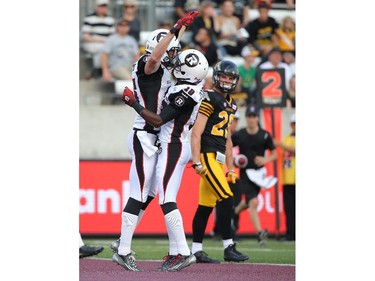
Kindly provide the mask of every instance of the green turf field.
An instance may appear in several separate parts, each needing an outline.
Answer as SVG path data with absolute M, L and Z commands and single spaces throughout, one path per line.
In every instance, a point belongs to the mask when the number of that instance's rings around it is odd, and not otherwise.
M 249 238 L 245 237 L 236 242 L 237 244 L 237 250 L 249 256 L 250 260 L 247 262 L 254 263 L 290 264 L 295 264 L 295 242 L 282 242 L 270 237 L 264 247 L 259 247 L 255 238 Z M 132 244 L 132 249 L 136 254 L 136 259 L 141 260 L 160 260 L 167 254 L 168 248 L 168 238 L 152 238 L 134 237 Z M 209 237 L 203 241 L 204 251 L 212 258 L 223 261 L 223 249 L 222 242 Z M 110 248 L 111 242 L 116 239 L 104 239 L 84 238 L 84 243 L 93 246 L 103 246 L 105 247 L 104 251 L 95 257 L 111 259 L 113 253 Z M 191 248 L 191 239 L 188 238 L 188 244 Z

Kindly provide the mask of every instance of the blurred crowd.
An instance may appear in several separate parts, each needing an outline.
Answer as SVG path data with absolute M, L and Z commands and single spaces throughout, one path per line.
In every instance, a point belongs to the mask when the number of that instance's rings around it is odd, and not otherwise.
M 223 59 L 230 59 L 236 63 L 240 72 L 240 82 L 233 96 L 241 107 L 256 102 L 256 77 L 257 69 L 283 68 L 285 72 L 285 85 L 288 93 L 287 100 L 287 107 L 295 108 L 296 89 L 295 58 L 296 51 L 295 40 L 295 19 L 287 15 L 281 19 L 276 19 L 270 15 L 270 11 L 278 4 L 283 4 L 284 9 L 295 10 L 294 0 L 218 0 L 214 1 L 206 0 L 175 0 L 173 6 L 175 18 L 169 18 L 157 19 L 158 28 L 170 29 L 175 21 L 189 11 L 198 10 L 199 14 L 187 32 L 187 37 L 183 37 L 181 42 L 182 50 L 190 48 L 201 51 L 206 57 L 211 67 Z M 81 50 L 90 63 L 88 69 L 84 76 L 85 79 L 101 79 L 108 84 L 118 80 L 130 80 L 131 66 L 144 52 L 144 45 L 141 41 L 141 32 L 146 31 L 142 26 L 139 11 L 140 3 L 136 0 L 123 0 L 121 17 L 115 18 L 112 14 L 110 8 L 114 1 L 106 0 L 95 0 L 95 10 L 85 16 L 81 29 Z M 206 88 L 211 86 L 210 75 L 206 80 Z M 256 16 L 251 19 L 250 12 L 257 10 Z

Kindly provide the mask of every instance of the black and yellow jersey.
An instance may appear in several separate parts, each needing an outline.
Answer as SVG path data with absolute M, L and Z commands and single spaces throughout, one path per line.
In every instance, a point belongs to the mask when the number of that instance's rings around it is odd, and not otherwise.
M 206 115 L 208 118 L 206 126 L 203 133 L 201 137 L 201 152 L 214 152 L 219 151 L 225 154 L 226 146 L 226 142 L 228 134 L 228 130 L 231 123 L 237 110 L 237 104 L 235 100 L 228 94 L 226 98 L 224 96 L 213 90 L 205 90 L 205 97 L 202 102 L 199 109 L 199 113 Z

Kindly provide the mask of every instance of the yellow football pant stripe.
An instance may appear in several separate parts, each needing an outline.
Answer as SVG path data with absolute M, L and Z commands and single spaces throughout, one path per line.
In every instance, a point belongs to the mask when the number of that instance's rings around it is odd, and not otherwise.
M 216 201 L 221 201 L 226 198 L 233 195 L 226 178 L 223 167 L 224 165 L 216 161 L 216 153 L 212 152 L 213 153 L 201 153 L 200 157 L 201 159 L 201 163 L 206 166 L 208 171 L 206 175 L 201 177 L 199 191 L 199 204 L 205 206 L 212 207 L 216 206 Z

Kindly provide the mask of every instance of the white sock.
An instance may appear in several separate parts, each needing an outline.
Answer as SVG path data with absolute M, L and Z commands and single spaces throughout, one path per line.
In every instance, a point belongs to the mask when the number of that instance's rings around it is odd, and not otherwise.
M 184 255 L 190 255 L 190 250 L 187 244 L 186 237 L 184 231 L 182 217 L 178 209 L 176 209 L 164 216 L 165 218 L 165 222 L 168 230 L 168 225 L 170 228 L 171 232 L 175 238 L 177 244 L 178 252 L 179 254 Z
M 168 254 L 171 255 L 178 255 L 178 252 L 177 243 L 172 231 L 170 225 L 166 223 L 166 225 L 169 241 L 169 250 Z
M 118 253 L 121 255 L 126 255 L 130 253 L 131 251 L 131 243 L 134 232 L 137 225 L 138 216 L 123 211 L 122 216 L 122 222 L 121 229 L 120 244 L 118 249 Z
M 203 251 L 203 247 L 202 243 L 193 242 L 192 245 L 192 253 L 194 254 L 199 251 Z
M 228 247 L 230 245 L 234 244 L 233 239 L 229 239 L 225 240 L 222 240 L 223 242 L 224 249 Z

